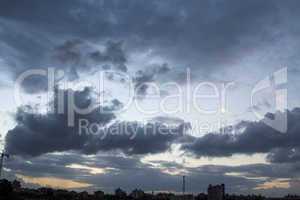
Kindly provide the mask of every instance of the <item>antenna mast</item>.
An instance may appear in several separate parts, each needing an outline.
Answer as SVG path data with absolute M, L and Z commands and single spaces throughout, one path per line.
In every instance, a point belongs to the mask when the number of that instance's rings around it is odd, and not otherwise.
M 184 197 L 185 193 L 185 176 L 183 176 L 182 183 L 182 194 Z
M 1 153 L 0 164 L 0 179 L 2 176 L 2 171 L 4 159 L 5 157 L 8 158 L 9 158 L 9 154 L 7 154 L 3 152 Z

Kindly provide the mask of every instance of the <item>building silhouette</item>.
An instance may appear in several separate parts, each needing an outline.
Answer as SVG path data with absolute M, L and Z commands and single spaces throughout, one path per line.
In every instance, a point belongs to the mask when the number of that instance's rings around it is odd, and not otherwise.
M 16 181 L 11 182 L 7 180 L 0 180 L 0 200 L 67 200 L 184 200 L 250 200 L 300 200 L 300 196 L 294 195 L 289 195 L 284 197 L 270 198 L 265 197 L 260 195 L 254 195 L 228 194 L 224 195 L 225 193 L 225 185 L 223 184 L 214 186 L 210 185 L 208 188 L 208 194 L 203 193 L 195 194 L 187 194 L 183 195 L 179 193 L 161 192 L 156 194 L 152 193 L 152 194 L 145 192 L 140 189 L 136 189 L 132 191 L 128 196 L 125 191 L 119 188 L 115 192 L 115 194 L 107 194 L 102 191 L 96 191 L 93 193 L 89 193 L 85 191 L 79 192 L 60 189 L 45 188 L 45 187 L 33 189 L 34 188 L 23 188 L 20 182 Z
M 127 193 L 120 188 L 117 188 L 115 191 L 115 196 L 119 199 L 126 199 L 127 195 Z
M 130 195 L 131 198 L 136 199 L 141 199 L 145 197 L 145 194 L 143 190 L 139 189 L 136 189 L 132 191 Z
M 209 185 L 207 192 L 208 196 L 208 200 L 224 200 L 225 198 L 225 185 L 223 184 L 219 185 Z

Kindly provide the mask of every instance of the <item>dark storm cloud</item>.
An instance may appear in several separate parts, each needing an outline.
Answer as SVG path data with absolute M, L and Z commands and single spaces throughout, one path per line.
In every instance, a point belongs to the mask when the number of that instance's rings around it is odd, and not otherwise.
M 285 38 L 291 36 L 295 37 L 298 27 L 292 28 L 291 21 L 287 20 L 287 16 L 299 16 L 293 9 L 299 5 L 293 1 L 286 2 L 278 1 L 249 1 L 245 2 L 235 1 L 226 2 L 221 0 L 205 1 L 191 1 L 187 2 L 177 1 L 105 1 L 89 1 L 73 0 L 41 2 L 36 0 L 21 2 L 14 0 L 5 0 L 0 2 L 0 16 L 3 27 L 9 27 L 9 29 L 4 28 L 1 32 L 8 46 L 21 52 L 24 58 L 21 62 L 21 71 L 33 67 L 32 63 L 44 64 L 48 62 L 41 59 L 57 42 L 74 37 L 93 42 L 111 40 L 124 41 L 130 51 L 140 52 L 152 49 L 154 55 L 158 55 L 176 65 L 179 71 L 189 67 L 193 68 L 193 74 L 200 72 L 206 72 L 208 78 L 210 72 L 233 63 L 240 58 L 249 54 L 255 49 L 261 49 L 265 46 L 272 44 L 280 38 Z M 123 64 L 126 59 L 120 51 L 118 44 L 114 44 L 107 49 L 107 53 L 114 56 L 107 56 L 106 53 L 96 51 L 91 54 L 94 59 L 101 60 L 111 59 L 118 64 L 118 68 L 124 72 L 128 68 Z M 29 64 L 23 65 L 24 60 L 30 60 Z M 78 57 L 73 52 L 67 56 Z M 148 76 L 147 80 L 152 79 Z M 174 79 L 178 78 L 174 75 Z
M 151 119 L 151 121 L 156 122 L 160 122 L 166 124 L 180 124 L 184 123 L 184 120 L 180 118 L 176 117 L 166 116 L 157 116 L 159 117 L 155 117 Z
M 72 149 L 80 149 L 84 147 L 85 142 L 90 137 L 87 135 L 79 135 L 77 131 L 78 129 L 78 123 L 73 127 L 68 126 L 68 115 L 67 104 L 69 99 L 68 93 L 71 90 L 63 91 L 63 101 L 57 96 L 61 91 L 56 89 L 56 92 L 53 104 L 55 110 L 46 114 L 36 114 L 32 112 L 28 112 L 21 108 L 16 114 L 16 119 L 17 125 L 14 129 L 10 130 L 7 136 L 6 141 L 7 150 L 13 154 L 30 155 L 34 156 L 49 152 L 58 151 L 62 151 Z M 114 119 L 115 115 L 113 113 L 114 108 L 106 107 L 102 108 L 107 112 L 100 112 L 100 106 L 86 115 L 76 113 L 75 120 L 77 122 L 82 118 L 104 125 Z M 91 94 L 91 89 L 86 87 L 83 91 L 74 91 L 74 100 L 77 107 L 86 108 L 92 103 Z M 58 113 L 58 107 L 62 107 L 64 112 L 62 114 Z
M 104 52 L 99 51 L 95 51 L 90 54 L 90 57 L 96 61 L 97 62 L 111 62 L 111 63 L 116 65 L 118 70 L 125 72 L 127 71 L 127 68 L 125 64 L 127 62 L 127 58 L 123 49 L 123 43 L 121 42 L 116 42 L 108 41 L 106 44 L 106 48 Z
M 29 24 L 25 24 L 19 21 L 10 20 L 4 19 L 0 17 L 0 36 L 1 40 L 0 49 L 1 58 L 7 63 L 7 69 L 10 73 L 8 78 L 12 79 L 13 81 L 22 73 L 29 69 L 44 69 L 50 67 L 51 63 L 47 59 L 48 54 L 51 52 L 55 44 L 53 35 L 52 37 L 46 32 L 36 27 Z M 39 76 L 31 76 L 23 82 L 23 85 L 22 85 L 26 92 L 31 93 L 43 92 L 47 87 L 47 81 L 45 77 Z
M 126 67 L 127 57 L 123 46 L 123 42 L 107 41 L 103 46 L 104 50 L 99 50 L 95 45 L 83 40 L 79 39 L 66 40 L 63 44 L 55 46 L 52 58 L 54 58 L 54 62 L 58 65 L 60 69 L 64 69 L 67 73 L 68 79 L 72 81 L 79 79 L 81 74 L 85 72 L 93 73 L 92 70 L 115 70 L 123 72 L 127 72 L 127 65 Z
M 66 41 L 61 45 L 55 48 L 55 55 L 59 61 L 63 62 L 61 63 L 66 63 L 70 62 L 76 64 L 74 65 L 78 65 L 80 61 L 81 57 L 81 54 L 79 46 L 83 44 L 83 41 L 82 41 L 78 39 L 72 39 L 74 40 L 70 40 Z
M 37 114 L 29 112 L 25 109 L 20 108 L 16 114 L 17 126 L 8 132 L 6 139 L 6 150 L 12 154 L 35 156 L 50 152 L 73 150 L 77 150 L 89 154 L 94 154 L 100 151 L 110 151 L 119 150 L 127 154 L 139 154 L 156 153 L 165 151 L 169 148 L 173 141 L 184 134 L 186 127 L 184 122 L 176 126 L 171 128 L 161 123 L 153 123 L 141 124 L 134 122 L 116 122 L 105 128 L 103 127 L 115 118 L 114 112 L 120 107 L 120 102 L 116 100 L 112 101 L 112 105 L 108 107 L 96 107 L 87 114 L 80 114 L 76 112 L 74 119 L 74 126 L 68 126 L 68 103 L 70 91 L 74 93 L 74 97 L 75 105 L 82 109 L 94 104 L 92 93 L 92 89 L 86 88 L 81 91 L 75 91 L 65 90 L 67 91 L 56 90 L 54 101 L 54 110 L 45 114 Z M 97 130 L 91 129 L 84 123 L 97 124 Z M 61 92 L 63 95 L 63 103 L 61 100 Z M 65 112 L 58 111 L 60 107 Z
M 137 94 L 142 97 L 146 95 L 147 94 L 147 90 L 149 86 L 149 82 L 150 83 L 154 82 L 154 75 L 156 74 L 152 73 L 144 72 L 140 70 L 140 71 L 137 72 L 135 78 L 134 77 L 135 88 L 136 94 Z
M 103 51 L 98 50 L 90 44 L 86 42 L 79 39 L 69 40 L 65 41 L 62 45 L 56 46 L 54 55 L 57 59 L 64 64 L 72 64 L 72 67 L 79 68 L 87 68 L 97 64 L 108 65 L 112 65 L 111 68 L 113 67 L 126 73 L 127 69 L 126 65 L 127 57 L 124 51 L 123 44 L 122 42 L 109 41 L 105 43 L 105 46 Z M 92 62 L 90 61 L 94 61 L 92 64 L 87 62 Z
M 267 158 L 270 162 L 275 163 L 293 163 L 300 162 L 300 151 L 299 146 L 291 146 L 293 147 L 288 147 L 276 148 L 271 151 L 268 155 Z
M 299 132 L 300 128 L 299 124 L 300 118 L 300 108 L 296 108 L 290 111 L 287 111 L 288 128 L 286 133 L 281 133 L 266 125 L 263 121 L 253 122 L 242 122 L 235 127 L 227 127 L 229 131 L 222 133 L 210 133 L 202 137 L 195 139 L 193 142 L 183 145 L 183 149 L 191 152 L 198 156 L 218 157 L 221 156 L 230 156 L 234 154 L 243 154 L 266 153 L 272 151 L 269 157 L 271 161 L 273 160 L 283 152 L 276 148 L 282 148 L 287 151 L 291 150 L 290 154 L 290 158 L 285 159 L 298 159 L 297 150 L 298 149 L 290 150 L 296 148 L 300 145 L 300 136 Z M 273 116 L 270 112 L 267 116 Z
M 66 78 L 71 81 L 79 79 L 81 74 L 85 72 L 91 72 L 93 69 L 96 70 L 104 69 L 107 65 L 110 69 L 124 72 L 128 71 L 126 66 L 127 58 L 122 42 L 108 41 L 104 44 L 104 48 L 103 52 L 82 39 L 70 39 L 52 48 L 51 50 L 41 49 L 42 57 L 36 59 L 41 59 L 39 63 L 48 62 L 44 65 L 39 66 L 32 63 L 27 63 L 20 58 L 10 58 L 20 62 L 16 63 L 15 75 L 22 73 L 26 69 L 39 69 L 43 68 L 45 69 L 50 66 L 58 69 L 64 70 Z M 33 75 L 33 76 L 28 77 L 23 81 L 22 86 L 27 93 L 32 93 L 43 92 L 47 90 L 48 84 L 47 78 L 44 76 Z M 24 56 L 29 59 L 32 57 L 38 57 L 41 56 L 33 52 L 29 55 L 24 55 L 21 51 L 19 54 Z
M 169 149 L 172 143 L 176 141 L 177 138 L 183 136 L 185 129 L 185 124 L 181 124 L 171 129 L 167 126 L 161 123 L 154 123 L 140 124 L 136 122 L 117 122 L 109 127 L 106 131 L 107 135 L 104 139 L 100 140 L 96 138 L 88 143 L 84 150 L 87 153 L 95 153 L 100 150 L 107 151 L 120 150 L 129 155 L 134 154 L 138 154 L 159 153 L 164 152 Z
M 162 63 L 164 64 L 155 64 L 150 66 L 146 66 L 145 69 L 146 70 L 141 70 L 137 71 L 133 79 L 135 90 L 136 93 L 138 97 L 143 98 L 147 93 L 148 88 L 149 90 L 149 84 L 154 82 L 157 81 L 158 81 L 159 77 L 160 76 L 170 72 L 171 69 L 167 63 Z
M 82 72 L 88 72 L 92 69 L 98 68 L 100 69 L 104 67 L 104 65 L 108 65 L 113 69 L 126 72 L 127 68 L 126 64 L 127 60 L 127 56 L 122 42 L 108 39 L 103 39 L 97 40 L 97 43 L 90 44 L 85 38 L 74 37 L 78 39 L 72 39 L 72 36 L 68 37 L 54 35 L 47 31 L 38 27 L 33 24 L 18 20 L 14 20 L 0 17 L 0 33 L 1 41 L 0 48 L 1 58 L 8 64 L 7 70 L 13 74 L 12 80 L 17 78 L 22 73 L 30 69 L 47 69 L 48 67 L 52 67 L 64 70 L 70 80 L 74 80 L 79 78 Z M 47 81 L 45 77 L 39 76 L 31 76 L 26 79 L 22 85 L 26 92 L 31 93 L 44 92 L 47 88 Z M 98 46 L 103 45 L 103 51 L 96 48 L 98 43 Z
M 22 82 L 22 87 L 24 90 L 26 92 L 30 94 L 40 93 L 43 92 L 47 91 L 48 87 L 48 81 L 46 77 L 42 76 L 33 76 L 29 77 Z

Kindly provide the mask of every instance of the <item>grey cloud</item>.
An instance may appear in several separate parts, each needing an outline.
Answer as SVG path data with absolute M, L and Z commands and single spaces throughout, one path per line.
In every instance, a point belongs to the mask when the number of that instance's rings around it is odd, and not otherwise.
M 1 58 L 8 64 L 8 69 L 13 75 L 12 80 L 16 79 L 20 74 L 29 69 L 44 69 L 51 67 L 64 70 L 66 75 L 71 80 L 79 79 L 81 72 L 88 72 L 92 69 L 109 64 L 113 69 L 125 72 L 127 68 L 126 64 L 127 60 L 127 56 L 123 47 L 124 46 L 122 42 L 116 42 L 112 40 L 100 40 L 99 44 L 105 43 L 103 52 L 88 43 L 85 38 L 71 39 L 65 39 L 65 37 L 58 37 L 50 33 L 31 24 L 4 18 L 0 18 L 0 27 L 1 25 L 0 37 L 4 39 L 0 46 Z M 38 76 L 31 76 L 26 79 L 22 85 L 26 92 L 31 93 L 44 92 L 47 88 L 47 82 L 46 77 Z M 99 53 L 103 56 L 103 60 L 95 59 L 92 55 Z
M 34 156 L 49 152 L 58 151 L 62 151 L 72 149 L 81 149 L 90 136 L 86 135 L 80 135 L 78 132 L 79 120 L 83 118 L 93 122 L 105 125 L 106 124 L 115 118 L 114 112 L 114 107 L 104 107 L 102 108 L 98 107 L 90 112 L 91 113 L 85 115 L 76 113 L 74 117 L 74 127 L 68 126 L 68 113 L 67 106 L 70 90 L 62 91 L 63 95 L 63 102 L 58 94 L 61 93 L 61 90 L 56 90 L 55 97 L 53 103 L 54 110 L 52 112 L 45 114 L 39 114 L 27 111 L 26 109 L 20 108 L 16 114 L 16 118 L 17 126 L 8 132 L 6 139 L 6 149 L 12 154 L 30 155 Z M 87 108 L 89 105 L 94 103 L 91 96 L 91 88 L 86 88 L 81 91 L 74 91 L 74 99 L 76 107 Z M 62 107 L 64 112 L 61 115 L 58 111 L 58 107 Z M 107 112 L 99 112 L 102 109 Z
M 79 46 L 83 44 L 83 41 L 82 41 L 78 39 L 72 39 L 74 40 L 70 40 L 66 41 L 61 45 L 55 48 L 55 52 L 57 59 L 64 63 L 68 62 L 72 62 L 77 65 L 80 61 L 81 57 L 81 54 Z
M 298 146 L 291 146 L 293 147 L 288 147 L 276 148 L 274 149 L 270 152 L 269 153 L 267 157 L 268 160 L 273 163 L 291 163 L 300 162 L 300 150 Z
M 39 27 L 35 34 L 46 38 L 39 37 L 43 45 L 49 48 L 52 40 L 62 40 L 71 36 L 94 41 L 105 41 L 109 39 L 124 40 L 128 46 L 129 51 L 141 51 L 152 49 L 155 55 L 160 55 L 172 64 L 176 63 L 183 72 L 186 67 L 191 67 L 194 73 L 200 74 L 205 71 L 208 75 L 212 71 L 234 63 L 241 57 L 245 56 L 254 49 L 264 49 L 265 46 L 272 45 L 281 38 L 296 37 L 294 33 L 298 31 L 297 27 L 291 29 L 291 22 L 285 19 L 290 15 L 297 19 L 297 12 L 293 11 L 298 4 L 292 0 L 285 4 L 280 1 L 251 1 L 247 2 L 233 1 L 229 3 L 224 1 L 193 1 L 187 2 L 175 1 L 131 1 L 127 2 L 119 1 L 103 1 L 99 2 L 93 1 L 62 1 L 41 2 L 34 0 L 23 2 L 3 0 L 1 4 L 1 18 L 9 23 L 16 21 L 24 26 L 23 30 L 29 27 Z M 39 45 L 34 45 L 36 41 L 30 39 L 24 46 L 31 47 L 39 56 L 40 50 Z M 124 57 L 120 56 L 114 45 L 113 50 L 118 59 L 113 58 L 116 62 L 124 61 Z M 102 59 L 106 57 L 101 53 L 94 52 L 94 56 Z M 126 70 L 125 65 L 119 64 L 120 70 Z M 19 31 L 20 39 L 24 37 L 24 31 Z M 30 56 L 30 60 L 39 60 L 37 56 Z M 3 31 L 7 36 L 14 30 Z M 11 45 L 15 48 L 16 42 L 12 39 Z
M 91 53 L 90 56 L 93 59 L 98 62 L 111 62 L 111 63 L 116 65 L 116 69 L 119 69 L 120 71 L 127 72 L 126 61 L 127 63 L 127 57 L 123 49 L 123 44 L 122 42 L 118 42 L 108 41 L 106 44 L 106 48 L 104 52 L 96 51 Z
M 149 83 L 152 83 L 156 81 L 159 81 L 159 77 L 169 72 L 171 69 L 167 63 L 164 63 L 160 64 L 155 64 L 148 66 L 144 67 L 147 69 L 143 70 L 138 70 L 133 78 L 134 85 L 135 87 L 135 91 L 138 98 L 143 98 L 147 93 L 147 91 L 149 87 Z
M 171 69 L 168 65 L 167 63 L 163 63 L 162 65 L 157 67 L 156 71 L 158 72 L 156 73 L 163 74 L 169 72 Z
M 129 192 L 138 187 L 142 188 L 146 191 L 159 191 L 163 190 L 170 191 L 181 191 L 180 185 L 181 181 L 178 175 L 171 175 L 163 172 L 162 169 L 173 169 L 174 167 L 183 168 L 180 164 L 174 163 L 161 163 L 160 167 L 156 168 L 151 165 L 141 162 L 140 157 L 132 157 L 117 155 L 109 155 L 98 154 L 92 157 L 84 156 L 69 152 L 60 155 L 50 154 L 46 154 L 42 156 L 30 158 L 24 158 L 16 156 L 12 159 L 7 161 L 6 166 L 12 172 L 6 172 L 6 175 L 13 174 L 22 174 L 26 176 L 39 177 L 53 177 L 77 180 L 93 184 L 91 190 L 96 190 L 100 188 L 106 192 L 111 192 L 118 187 L 121 187 Z M 218 170 L 212 170 L 213 166 L 204 166 L 199 168 L 187 168 L 188 173 L 187 178 L 187 190 L 191 192 L 200 192 L 205 191 L 208 183 L 219 183 L 224 181 L 229 187 L 227 189 L 228 192 L 241 191 L 241 187 L 250 190 L 262 181 L 248 180 L 242 177 L 234 177 L 225 175 L 226 172 L 238 169 L 222 166 L 217 166 Z M 88 170 L 68 168 L 64 167 L 71 164 L 79 164 L 91 167 L 102 168 L 112 168 L 103 174 L 90 174 Z M 235 186 L 240 184 L 240 187 Z
M 53 104 L 54 111 L 43 114 L 39 114 L 28 112 L 28 107 L 20 108 L 16 114 L 16 127 L 9 131 L 6 137 L 6 148 L 9 153 L 19 155 L 24 155 L 37 156 L 46 153 L 59 151 L 77 150 L 87 154 L 94 154 L 100 151 L 121 151 L 127 154 L 139 154 L 156 153 L 166 151 L 175 140 L 183 135 L 186 129 L 185 122 L 178 124 L 178 126 L 170 128 L 162 123 L 156 123 L 140 124 L 136 122 L 116 122 L 106 127 L 105 126 L 115 118 L 114 112 L 122 106 L 118 100 L 113 100 L 110 106 L 101 107 L 97 107 L 87 114 L 80 114 L 76 112 L 74 118 L 74 126 L 68 126 L 68 101 L 70 90 L 64 91 L 57 89 Z M 81 109 L 86 108 L 90 105 L 97 103 L 93 101 L 92 88 L 86 88 L 81 91 L 74 91 L 74 97 L 75 105 Z M 103 129 L 96 134 L 90 132 L 90 129 L 79 130 L 82 120 L 87 120 L 89 124 L 96 123 Z M 64 108 L 63 113 L 58 112 L 59 107 Z M 63 103 L 61 100 L 60 92 L 63 94 Z
M 4 19 L 0 18 L 0 28 L 1 26 L 0 37 L 2 38 L 2 42 L 0 45 L 0 49 L 1 57 L 7 64 L 7 68 L 12 76 L 10 79 L 14 80 L 22 73 L 28 69 L 42 69 L 48 67 L 49 63 L 45 63 L 46 57 L 46 52 L 50 52 L 53 44 L 52 37 L 46 33 L 37 29 L 37 28 L 30 25 L 27 26 L 17 21 L 9 20 Z M 23 85 L 25 91 L 30 93 L 35 92 L 39 92 L 43 91 L 47 86 L 47 81 L 44 77 L 36 76 L 34 77 L 30 77 L 26 79 Z
M 32 94 L 39 93 L 47 91 L 48 87 L 48 81 L 46 77 L 42 76 L 33 76 L 29 77 L 22 82 L 22 86 L 25 92 Z
M 183 145 L 183 149 L 191 152 L 198 156 L 218 157 L 221 156 L 230 156 L 234 154 L 243 154 L 266 153 L 272 152 L 269 156 L 271 161 L 275 154 L 279 154 L 282 152 L 274 149 L 281 148 L 285 149 L 296 148 L 299 146 L 300 137 L 299 133 L 300 109 L 296 108 L 290 111 L 287 111 L 288 128 L 287 133 L 281 133 L 270 127 L 266 125 L 263 121 L 253 122 L 242 122 L 237 124 L 235 128 L 227 127 L 227 132 L 223 133 L 210 133 L 202 137 L 194 139 L 194 141 Z M 266 115 L 266 117 L 275 116 L 270 113 Z M 237 130 L 243 130 L 241 131 L 235 131 Z
M 101 151 L 110 151 L 119 150 L 127 154 L 131 155 L 135 154 L 136 155 L 154 153 L 159 153 L 164 152 L 170 148 L 172 143 L 176 142 L 178 139 L 184 135 L 186 130 L 185 126 L 185 122 L 171 128 L 160 122 L 156 123 L 152 123 L 140 124 L 136 122 L 116 122 L 110 126 L 105 130 L 105 134 L 101 134 L 104 139 L 94 138 L 94 140 L 90 140 L 83 150 L 87 153 L 95 153 L 100 150 Z
M 6 177 L 12 174 L 22 174 L 27 176 L 40 177 L 54 177 L 77 180 L 90 183 L 94 185 L 90 190 L 96 190 L 100 188 L 106 192 L 111 192 L 116 188 L 120 186 L 128 191 L 130 191 L 137 187 L 140 187 L 147 191 L 156 190 L 164 190 L 181 191 L 180 184 L 181 178 L 177 175 L 173 175 L 163 172 L 166 170 L 170 171 L 185 170 L 186 172 L 187 191 L 192 192 L 205 192 L 208 184 L 226 183 L 226 192 L 247 194 L 251 193 L 270 194 L 273 189 L 265 190 L 253 190 L 260 184 L 280 178 L 290 179 L 291 187 L 287 190 L 279 192 L 280 194 L 297 191 L 297 177 L 299 177 L 300 167 L 296 168 L 295 165 L 285 164 L 258 164 L 234 166 L 212 165 L 204 165 L 200 167 L 194 168 L 185 167 L 179 163 L 169 162 L 154 162 L 158 168 L 150 164 L 141 162 L 140 157 L 133 156 L 126 156 L 119 154 L 108 154 L 102 153 L 92 156 L 86 156 L 73 152 L 66 152 L 59 154 L 45 154 L 41 156 L 27 158 L 16 156 L 6 161 L 6 168 L 10 169 L 10 172 L 5 172 Z M 100 168 L 108 168 L 105 174 L 90 174 L 89 170 L 81 169 L 66 168 L 65 165 L 78 164 L 91 167 Z M 230 175 L 230 173 L 234 173 L 239 175 Z
M 79 68 L 90 67 L 94 66 L 88 66 L 88 62 L 94 61 L 94 65 L 100 64 L 105 65 L 114 65 L 115 69 L 119 69 L 126 72 L 127 70 L 126 63 L 127 61 L 127 57 L 124 50 L 122 42 L 106 41 L 103 52 L 97 49 L 87 42 L 80 39 L 75 39 L 66 41 L 61 45 L 60 45 L 55 48 L 54 57 L 60 61 L 65 64 L 69 63 L 73 65 L 73 67 Z
M 69 80 L 75 80 L 79 78 L 82 72 L 91 72 L 93 68 L 95 71 L 102 69 L 106 70 L 108 69 L 112 69 L 123 72 L 127 72 L 127 68 L 126 64 L 127 60 L 127 56 L 123 47 L 123 42 L 107 41 L 104 46 L 104 50 L 102 51 L 98 49 L 94 46 L 86 41 L 79 39 L 66 40 L 63 44 L 56 46 L 54 52 L 53 58 L 59 62 L 58 66 L 60 66 L 66 69 Z
M 135 78 L 134 76 L 135 90 L 137 95 L 141 97 L 143 97 L 147 94 L 147 90 L 149 86 L 148 84 L 154 81 L 154 74 L 152 73 L 144 72 L 140 70 L 140 71 L 137 72 Z
M 34 176 L 44 176 L 57 177 L 71 179 L 75 178 L 80 180 L 86 176 L 92 176 L 88 170 L 76 169 L 68 167 L 73 164 L 82 165 L 97 168 L 109 168 L 115 172 L 115 170 L 133 170 L 142 167 L 147 167 L 143 164 L 136 158 L 132 158 L 114 154 L 114 155 L 105 154 L 101 153 L 94 156 L 87 156 L 80 154 L 76 152 L 69 151 L 58 154 L 54 154 L 50 153 L 35 157 L 23 157 L 16 155 L 12 157 L 6 161 L 6 167 L 13 171 L 15 174 L 20 173 L 25 175 Z M 80 173 L 77 171 L 80 170 Z
M 168 116 L 158 116 L 151 119 L 151 121 L 155 122 L 159 122 L 167 124 L 180 124 L 184 123 L 184 120 L 180 118 Z

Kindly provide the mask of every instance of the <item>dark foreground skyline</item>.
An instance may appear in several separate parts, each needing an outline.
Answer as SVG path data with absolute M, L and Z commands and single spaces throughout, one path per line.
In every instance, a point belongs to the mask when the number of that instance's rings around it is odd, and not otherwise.
M 85 191 L 79 192 L 60 189 L 55 189 L 44 187 L 35 189 L 23 188 L 20 182 L 16 181 L 10 182 L 4 179 L 0 180 L 0 197 L 4 199 L 12 199 L 21 200 L 26 199 L 30 200 L 39 199 L 53 199 L 58 200 L 62 199 L 66 200 L 68 199 L 103 200 L 183 200 L 181 199 L 188 200 L 280 200 L 299 200 L 300 196 L 294 195 L 289 195 L 282 197 L 267 197 L 260 195 L 256 195 L 226 194 L 224 189 L 222 194 L 218 194 L 220 191 L 209 189 L 212 187 L 218 187 L 220 186 L 208 186 L 207 193 L 200 193 L 194 194 L 186 193 L 158 192 L 145 192 L 141 189 L 135 189 L 129 193 L 127 193 L 120 188 L 118 188 L 112 193 L 107 194 L 100 190 L 89 193 Z

